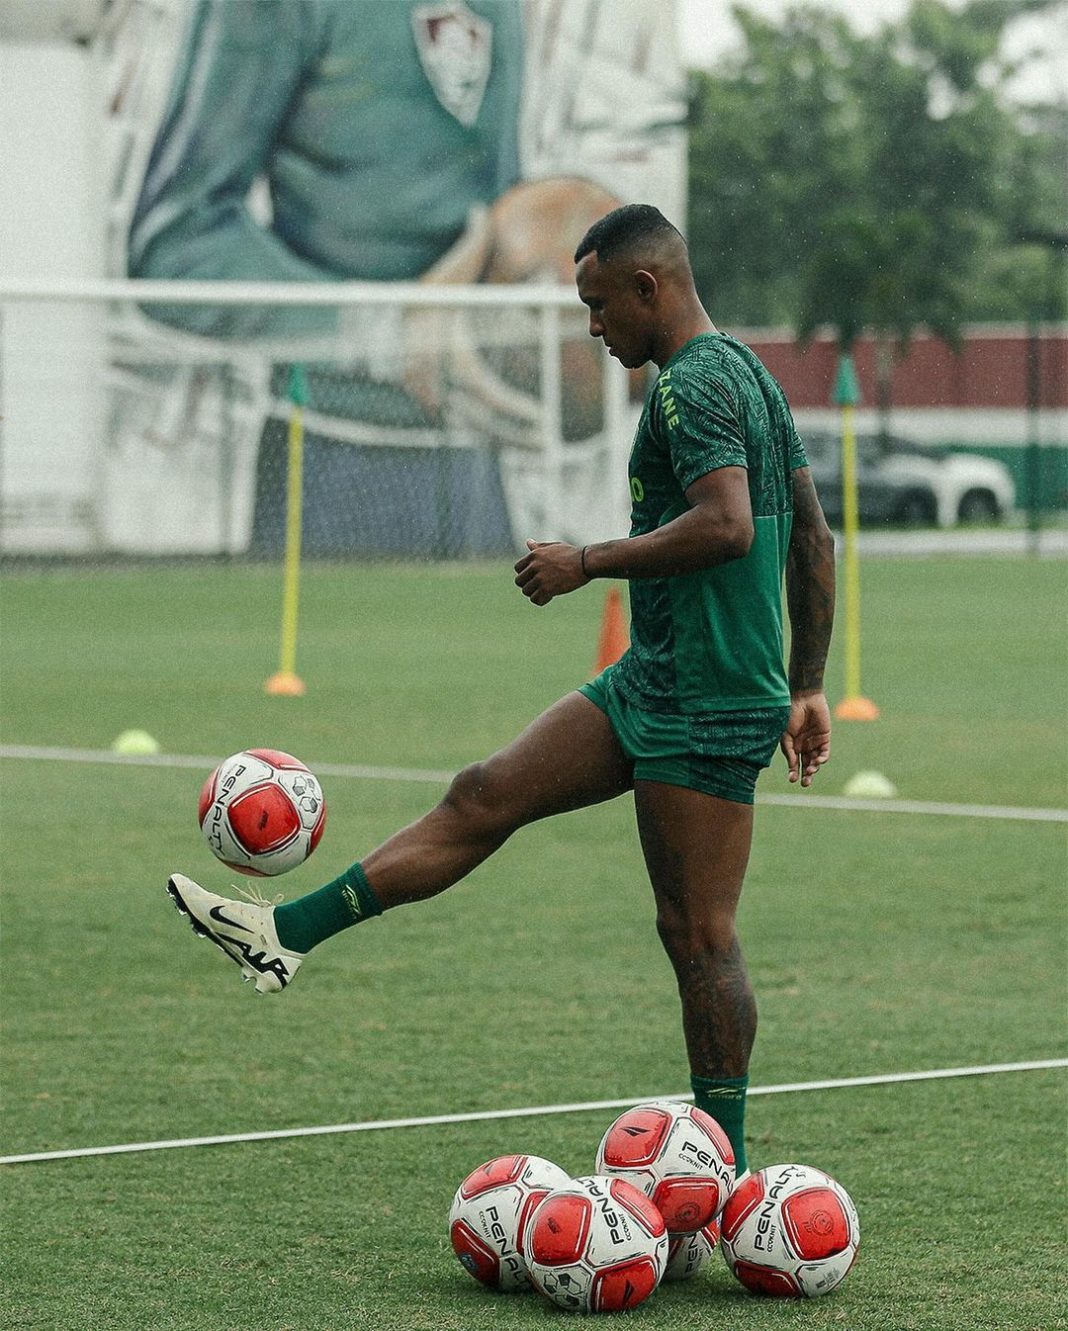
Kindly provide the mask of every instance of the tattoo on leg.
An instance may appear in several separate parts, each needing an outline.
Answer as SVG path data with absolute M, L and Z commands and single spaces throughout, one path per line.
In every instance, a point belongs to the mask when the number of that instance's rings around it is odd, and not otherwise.
M 728 1077 L 743 1076 L 746 1072 L 756 1033 L 757 1017 L 756 1004 L 739 943 L 736 936 L 727 951 L 707 949 L 696 951 L 675 967 L 682 1006 L 684 1032 L 691 1069 L 696 1075 Z

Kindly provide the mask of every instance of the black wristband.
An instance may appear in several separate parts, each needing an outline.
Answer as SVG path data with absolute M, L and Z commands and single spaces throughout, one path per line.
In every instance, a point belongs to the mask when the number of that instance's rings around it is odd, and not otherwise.
M 587 570 L 586 565 L 586 553 L 589 546 L 583 546 L 580 553 L 580 562 L 583 575 L 588 580 L 590 579 L 590 575 Z

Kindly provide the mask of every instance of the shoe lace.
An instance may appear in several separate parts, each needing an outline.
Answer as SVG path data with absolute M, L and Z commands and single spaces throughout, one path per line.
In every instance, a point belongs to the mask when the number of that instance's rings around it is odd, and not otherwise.
M 234 890 L 254 905 L 265 908 L 272 908 L 284 902 L 284 894 L 279 893 L 271 899 L 265 898 L 257 888 L 253 887 L 248 888 L 234 884 Z

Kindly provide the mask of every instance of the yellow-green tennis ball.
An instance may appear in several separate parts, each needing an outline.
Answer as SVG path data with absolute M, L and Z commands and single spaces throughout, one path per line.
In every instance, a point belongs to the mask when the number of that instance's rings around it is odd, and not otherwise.
M 845 785 L 844 794 L 848 797 L 878 799 L 896 797 L 897 789 L 887 777 L 878 771 L 862 771 L 855 774 Z
M 160 746 L 157 740 L 145 730 L 139 729 L 130 729 L 121 733 L 114 741 L 112 745 L 112 751 L 116 754 L 126 756 L 159 754 Z

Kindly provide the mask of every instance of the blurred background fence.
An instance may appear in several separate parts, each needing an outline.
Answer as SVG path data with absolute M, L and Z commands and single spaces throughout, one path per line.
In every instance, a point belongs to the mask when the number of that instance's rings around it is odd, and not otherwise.
M 585 313 L 570 290 L 557 286 L 428 286 L 416 283 L 285 284 L 120 281 L 0 283 L 0 554 L 7 556 L 235 555 L 273 559 L 285 545 L 288 430 L 297 409 L 303 429 L 303 552 L 306 558 L 470 558 L 514 552 L 527 537 L 585 542 L 621 535 L 628 527 L 626 461 L 644 387 L 588 338 Z M 1010 520 L 1019 513 L 1058 523 L 1068 507 L 1068 328 L 983 325 L 965 329 L 959 350 L 920 333 L 896 367 L 891 437 L 877 399 L 878 339 L 861 337 L 854 347 L 864 397 L 858 412 L 864 522 L 949 527 L 963 521 Z M 838 350 L 830 330 L 802 346 L 786 330 L 740 329 L 787 389 L 832 521 L 841 513 L 837 414 L 830 401 Z M 330 309 L 336 333 L 281 339 L 217 339 L 185 331 L 175 313 L 267 310 Z
M 274 555 L 282 550 L 289 425 L 299 410 L 304 440 L 304 556 L 469 558 L 514 551 L 528 535 L 592 540 L 627 530 L 625 460 L 642 390 L 590 341 L 572 286 L 572 248 L 590 220 L 620 200 L 654 201 L 687 230 L 699 291 L 717 324 L 752 344 L 787 390 L 833 522 L 841 509 L 840 421 L 830 400 L 840 355 L 850 354 L 857 368 L 861 519 L 870 524 L 946 526 L 1027 517 L 1034 531 L 1068 515 L 1068 97 L 1063 78 L 1068 9 L 1053 0 L 874 0 L 870 6 L 761 0 L 735 8 L 688 0 L 491 0 L 433 5 L 372 0 L 315 7 L 288 0 L 246 5 L 210 0 L 0 0 L 0 556 Z
M 293 412 L 300 410 L 304 435 L 304 554 L 313 557 L 476 557 L 514 551 L 527 536 L 589 541 L 626 531 L 628 502 L 625 459 L 637 414 L 624 371 L 592 345 L 574 293 L 558 287 L 428 287 L 413 284 L 290 285 L 242 283 L 104 282 L 0 285 L 0 552 L 9 555 L 277 555 L 284 544 L 288 429 Z M 225 342 L 184 332 L 153 317 L 158 311 L 211 307 L 331 307 L 339 332 L 329 337 Z

